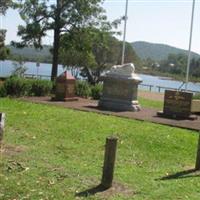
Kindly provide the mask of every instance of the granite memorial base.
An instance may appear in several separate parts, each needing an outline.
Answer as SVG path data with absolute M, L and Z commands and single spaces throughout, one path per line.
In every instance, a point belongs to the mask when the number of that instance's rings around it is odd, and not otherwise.
M 193 93 L 187 92 L 178 91 L 172 90 L 167 90 L 165 91 L 164 100 L 164 106 L 163 111 L 161 111 L 157 112 L 157 115 L 161 117 L 164 117 L 178 119 L 189 119 L 193 120 L 197 119 L 197 116 L 191 114 L 191 109 Z
M 138 88 L 138 84 L 143 81 L 135 74 L 134 73 L 134 65 L 132 64 L 127 64 L 123 66 L 115 68 L 108 73 L 100 79 L 103 81 L 103 92 L 101 97 L 99 101 L 99 107 L 107 110 L 120 111 L 132 111 L 136 112 L 141 110 L 141 107 L 137 99 Z

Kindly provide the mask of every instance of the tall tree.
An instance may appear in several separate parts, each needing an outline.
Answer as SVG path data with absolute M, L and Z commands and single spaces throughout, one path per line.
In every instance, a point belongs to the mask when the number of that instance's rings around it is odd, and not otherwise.
M 77 75 L 77 71 L 81 72 L 82 76 L 86 77 L 91 84 L 94 84 L 98 82 L 101 74 L 112 66 L 118 64 L 120 64 L 121 60 L 121 55 L 122 43 L 114 37 L 111 27 L 107 24 L 106 26 L 104 23 L 104 26 L 98 29 L 94 28 L 89 28 L 79 30 L 73 34 L 66 34 L 61 38 L 62 43 L 60 51 L 60 60 L 62 64 L 67 66 Z M 134 62 L 135 64 L 139 64 L 139 59 L 130 44 L 126 43 L 126 51 L 125 62 Z M 71 43 L 68 43 L 70 37 Z
M 9 54 L 9 50 L 10 49 L 6 48 L 4 41 L 5 41 L 6 34 L 6 30 L 2 29 L 0 29 L 0 60 L 2 60 L 6 59 Z M 11 0 L 1 0 L 0 3 L 0 15 L 5 15 L 6 11 L 11 5 Z
M 5 14 L 7 9 L 11 6 L 12 1 L 10 0 L 1 0 L 0 3 L 0 14 Z
M 19 26 L 18 34 L 22 39 L 21 43 L 12 43 L 19 47 L 23 47 L 27 45 L 34 45 L 35 48 L 42 48 L 42 38 L 46 36 L 48 31 L 53 30 L 54 34 L 53 43 L 53 57 L 51 79 L 54 81 L 57 75 L 58 65 L 58 56 L 60 44 L 60 39 L 62 34 L 66 33 L 70 33 L 71 29 L 78 29 L 82 27 L 98 26 L 98 22 L 105 19 L 104 13 L 101 4 L 104 0 L 57 0 L 53 1 L 47 0 L 16 0 L 18 3 L 18 7 L 21 18 L 25 21 L 25 26 Z
M 0 60 L 5 60 L 9 54 L 9 50 L 5 45 L 4 40 L 5 42 L 6 30 L 4 30 L 0 29 Z
M 159 71 L 160 69 L 162 72 L 166 72 L 174 74 L 186 75 L 185 74 L 187 63 L 187 55 L 183 54 L 169 54 L 167 59 L 162 61 L 160 65 Z

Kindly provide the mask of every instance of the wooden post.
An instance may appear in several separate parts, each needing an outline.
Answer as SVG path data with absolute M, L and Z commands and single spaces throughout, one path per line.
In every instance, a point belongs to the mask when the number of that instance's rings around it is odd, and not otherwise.
M 105 153 L 104 160 L 103 172 L 101 184 L 104 188 L 109 189 L 112 185 L 113 178 L 114 172 L 114 168 L 116 155 L 117 143 L 118 138 L 112 136 L 107 138 L 106 139 Z
M 196 170 L 200 170 L 200 130 L 199 132 L 198 143 L 197 150 L 196 163 L 195 168 Z
M 150 85 L 150 91 L 152 91 L 152 89 L 153 85 Z
M 158 86 L 159 92 L 160 93 L 161 88 L 162 87 Z
M 5 113 L 0 113 L 0 146 L 3 139 L 3 135 L 5 122 Z

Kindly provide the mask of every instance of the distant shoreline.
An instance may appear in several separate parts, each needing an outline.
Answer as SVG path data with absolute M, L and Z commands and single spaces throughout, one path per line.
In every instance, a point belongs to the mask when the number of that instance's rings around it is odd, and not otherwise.
M 173 74 L 165 73 L 157 71 L 153 71 L 137 70 L 136 68 L 136 73 L 138 74 L 142 74 L 147 75 L 156 76 L 160 78 L 162 80 L 172 80 L 185 82 L 185 77 L 181 75 L 177 75 Z M 198 83 L 200 83 L 200 77 L 198 78 L 194 77 L 190 77 L 189 80 L 189 82 Z M 37 63 L 33 60 L 26 60 L 28 61 L 23 61 L 26 63 Z M 50 62 L 39 62 L 42 64 L 53 64 Z M 14 59 L 12 60 L 6 60 L 4 61 L 16 62 L 18 61 Z M 63 64 L 58 64 L 61 65 Z

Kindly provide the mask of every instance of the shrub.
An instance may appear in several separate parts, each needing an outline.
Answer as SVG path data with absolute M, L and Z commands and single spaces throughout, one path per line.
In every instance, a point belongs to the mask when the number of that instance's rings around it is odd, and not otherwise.
M 30 94 L 34 96 L 44 96 L 49 95 L 52 89 L 52 82 L 47 80 L 32 80 L 31 87 L 31 89 Z
M 0 85 L 0 97 L 6 97 L 7 95 L 6 89 L 5 89 L 4 85 Z
M 99 100 L 102 93 L 103 87 L 103 85 L 101 84 L 97 84 L 91 87 L 91 97 L 96 100 Z
M 75 86 L 76 94 L 77 96 L 84 97 L 86 98 L 90 96 L 91 92 L 90 86 L 87 81 L 76 81 L 76 88 Z
M 21 97 L 19 96 L 24 96 L 30 94 L 31 86 L 30 81 L 29 81 L 26 79 L 15 77 L 10 77 L 12 78 L 8 78 L 5 82 L 4 85 L 7 95 Z
M 200 101 L 200 93 L 196 93 L 193 97 L 193 99 L 199 99 Z
M 51 81 L 45 80 L 41 80 L 31 79 L 33 80 L 16 77 L 11 77 L 6 80 L 4 84 L 4 89 L 7 95 L 19 97 L 24 96 L 43 96 L 47 95 L 51 92 L 52 86 L 52 85 Z

